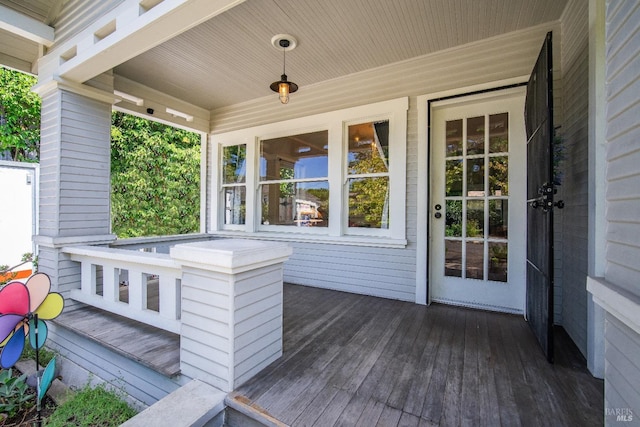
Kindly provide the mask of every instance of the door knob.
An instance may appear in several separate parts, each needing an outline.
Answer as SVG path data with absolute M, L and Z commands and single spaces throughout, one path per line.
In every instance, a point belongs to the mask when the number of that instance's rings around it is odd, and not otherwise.
M 442 214 L 440 212 L 436 212 L 435 214 L 435 218 L 437 218 L 438 219 L 442 217 Z

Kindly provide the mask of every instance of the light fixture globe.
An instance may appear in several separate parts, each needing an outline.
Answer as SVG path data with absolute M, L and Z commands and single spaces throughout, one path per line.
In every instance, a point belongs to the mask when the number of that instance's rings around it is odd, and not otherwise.
M 269 89 L 279 93 L 279 97 L 282 104 L 287 104 L 289 101 L 289 94 L 298 91 L 298 85 L 287 80 L 286 69 L 286 50 L 292 50 L 297 44 L 296 40 L 290 36 L 281 34 L 273 37 L 271 41 L 274 47 L 278 47 L 283 49 L 283 73 L 280 80 L 272 83 Z

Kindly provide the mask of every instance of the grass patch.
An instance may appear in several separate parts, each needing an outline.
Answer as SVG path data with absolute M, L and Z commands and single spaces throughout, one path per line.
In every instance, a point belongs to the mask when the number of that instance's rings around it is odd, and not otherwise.
M 55 411 L 46 421 L 45 426 L 50 427 L 66 427 L 70 426 L 85 427 L 103 427 L 118 426 L 138 413 L 129 406 L 117 392 L 108 389 L 102 384 L 92 388 L 88 385 L 73 394 L 71 398 L 63 404 L 57 407 Z

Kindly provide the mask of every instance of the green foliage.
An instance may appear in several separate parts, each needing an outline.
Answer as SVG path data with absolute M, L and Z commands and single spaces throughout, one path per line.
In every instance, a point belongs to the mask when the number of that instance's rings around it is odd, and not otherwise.
M 349 213 L 350 226 L 368 227 L 375 228 L 382 228 L 387 219 L 385 212 L 385 207 L 387 203 L 389 184 L 388 177 L 368 177 L 366 178 L 355 179 L 350 181 Z M 367 150 L 355 154 L 355 160 L 349 163 L 350 174 L 364 174 L 387 171 L 387 167 L 377 150 Z
M 6 153 L 12 161 L 37 162 L 39 157 L 40 133 L 40 116 L 41 102 L 39 96 L 30 90 L 36 82 L 36 78 L 27 74 L 0 67 L 0 153 Z
M 40 366 L 45 366 L 57 355 L 51 351 L 44 347 L 39 348 L 38 361 Z M 36 358 L 35 350 L 31 345 L 27 338 L 23 352 L 21 356 L 21 360 L 27 360 L 35 362 Z
M 57 408 L 53 414 L 46 421 L 45 426 L 52 427 L 64 427 L 68 426 L 89 427 L 99 426 L 104 427 L 117 426 L 136 415 L 136 411 L 129 407 L 120 394 L 111 390 L 107 390 L 103 384 L 93 388 L 87 385 L 82 389 L 78 391 L 68 400 Z
M 12 417 L 18 412 L 33 406 L 34 402 L 34 395 L 30 390 L 26 382 L 26 373 L 16 378 L 11 368 L 6 370 L 0 370 L 0 413 L 7 414 L 8 418 Z
M 119 238 L 181 234 L 198 232 L 200 223 L 200 138 L 198 134 L 185 131 L 114 111 L 112 119 L 111 140 L 111 183 L 112 187 L 111 202 L 112 230 Z

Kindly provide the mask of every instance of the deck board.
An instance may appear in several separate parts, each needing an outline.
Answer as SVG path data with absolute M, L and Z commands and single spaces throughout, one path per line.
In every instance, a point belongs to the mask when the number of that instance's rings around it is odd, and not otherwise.
M 603 404 L 603 382 L 591 377 L 576 349 L 564 350 L 572 345 L 566 336 L 560 336 L 556 364 L 548 364 L 526 322 L 519 316 L 434 304 L 426 308 L 414 304 L 300 286 L 285 285 L 284 312 L 284 352 L 282 357 L 233 392 L 290 426 L 376 425 L 395 426 L 465 425 L 602 425 Z

